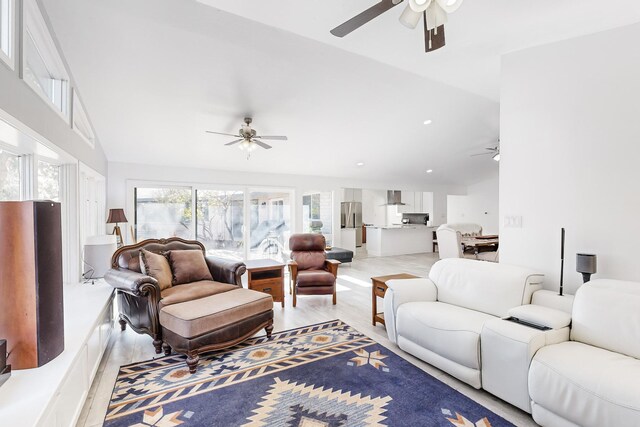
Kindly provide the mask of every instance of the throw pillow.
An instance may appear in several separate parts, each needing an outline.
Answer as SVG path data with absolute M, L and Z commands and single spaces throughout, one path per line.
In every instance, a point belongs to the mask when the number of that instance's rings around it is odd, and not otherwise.
M 157 280 L 161 291 L 166 289 L 172 286 L 172 274 L 169 262 L 164 255 L 154 253 L 145 249 L 140 249 L 140 264 L 142 273 L 154 278 Z
M 198 250 L 171 250 L 166 253 L 169 260 L 173 277 L 172 284 L 177 285 L 204 280 L 213 280 L 202 251 Z

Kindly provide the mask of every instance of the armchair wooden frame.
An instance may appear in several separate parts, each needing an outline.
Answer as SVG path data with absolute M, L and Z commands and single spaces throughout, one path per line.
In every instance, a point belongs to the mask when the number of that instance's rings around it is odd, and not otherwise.
M 293 307 L 296 307 L 297 303 L 297 288 L 296 284 L 298 273 L 298 263 L 292 260 L 288 262 L 288 266 L 290 274 L 289 287 L 289 293 L 293 295 Z M 337 283 L 336 285 L 337 278 L 338 266 L 342 263 L 339 261 L 331 259 L 327 259 L 325 262 L 325 269 L 333 275 L 335 279 L 333 287 L 333 305 L 337 304 Z

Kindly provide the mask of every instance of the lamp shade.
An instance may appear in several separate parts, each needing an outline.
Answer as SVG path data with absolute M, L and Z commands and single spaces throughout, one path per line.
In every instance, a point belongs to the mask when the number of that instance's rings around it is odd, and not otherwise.
M 112 223 L 124 223 L 128 222 L 128 221 L 125 215 L 124 210 L 119 208 L 120 209 L 111 209 L 109 210 L 109 214 L 106 222 L 107 224 Z
M 83 275 L 85 279 L 91 279 L 104 277 L 105 273 L 111 268 L 111 257 L 117 248 L 117 236 L 113 235 L 105 235 L 103 236 L 92 236 L 87 238 L 84 247 L 84 262 L 86 267 L 86 271 Z
M 578 253 L 576 261 L 576 268 L 577 272 L 581 273 L 594 274 L 597 272 L 597 256 L 593 254 L 584 254 Z

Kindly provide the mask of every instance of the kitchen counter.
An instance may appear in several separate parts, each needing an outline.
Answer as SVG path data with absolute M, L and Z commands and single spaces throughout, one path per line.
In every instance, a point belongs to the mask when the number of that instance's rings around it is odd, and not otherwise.
M 433 231 L 438 227 L 434 226 L 427 226 L 420 224 L 409 224 L 407 225 L 375 226 L 367 226 L 367 253 L 372 256 L 391 256 L 409 254 L 433 252 Z

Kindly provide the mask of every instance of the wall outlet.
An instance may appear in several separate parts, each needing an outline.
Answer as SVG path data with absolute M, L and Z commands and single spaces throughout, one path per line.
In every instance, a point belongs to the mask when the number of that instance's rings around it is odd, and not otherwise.
M 518 215 L 506 215 L 504 218 L 504 227 L 507 228 L 522 228 L 522 216 Z

